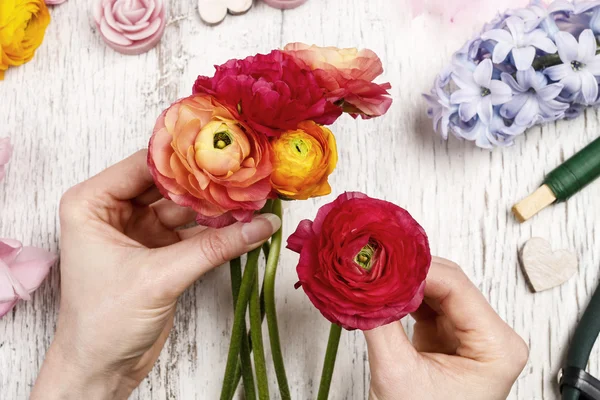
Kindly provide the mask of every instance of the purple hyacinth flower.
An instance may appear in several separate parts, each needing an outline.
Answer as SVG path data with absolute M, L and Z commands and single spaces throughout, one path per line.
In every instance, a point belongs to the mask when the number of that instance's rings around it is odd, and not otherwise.
M 506 20 L 506 24 L 508 31 L 504 29 L 494 29 L 482 34 L 482 40 L 493 40 L 497 42 L 493 52 L 492 59 L 494 63 L 498 64 L 503 62 L 510 53 L 518 70 L 525 70 L 531 67 L 536 54 L 536 48 L 550 54 L 554 54 L 557 50 L 556 46 L 545 31 L 541 29 L 536 29 L 530 32 L 526 32 L 525 23 L 520 17 L 512 16 Z
M 509 14 L 522 18 L 525 24 L 525 29 L 529 32 L 537 28 L 541 25 L 548 32 L 551 37 L 559 31 L 552 17 L 554 14 L 561 13 L 570 13 L 574 12 L 574 5 L 570 1 L 564 0 L 557 0 L 548 5 L 543 3 L 531 4 L 529 7 L 510 11 Z
M 448 78 L 443 74 L 436 78 L 435 84 L 431 91 L 431 94 L 423 94 L 424 98 L 427 100 L 429 107 L 427 112 L 429 117 L 433 120 L 434 130 L 437 132 L 441 132 L 442 137 L 446 140 L 448 136 L 450 122 L 450 118 L 458 112 L 458 105 L 451 103 L 449 94 L 445 90 L 445 88 L 448 83 Z
M 549 85 L 545 75 L 530 68 L 529 70 L 516 72 L 516 80 L 509 74 L 502 74 L 502 81 L 506 83 L 513 91 L 513 96 L 511 100 L 500 108 L 500 115 L 504 118 L 512 120 L 517 124 L 528 128 L 542 122 L 557 120 L 563 116 L 569 105 L 556 100 L 563 88 L 563 85 L 556 83 Z
M 587 12 L 599 6 L 600 6 L 600 0 L 576 0 L 574 3 L 574 13 L 579 14 Z
M 457 64 L 453 67 L 452 80 L 460 89 L 451 94 L 451 103 L 455 104 L 459 104 L 459 116 L 462 121 L 469 121 L 477 115 L 485 124 L 489 124 L 492 118 L 493 106 L 501 105 L 510 101 L 512 94 L 510 87 L 501 81 L 492 79 L 493 67 L 491 60 L 487 59 L 476 66 L 473 72 L 470 68 L 472 65 Z
M 470 141 L 474 141 L 478 147 L 486 149 L 491 149 L 496 146 L 506 147 L 512 145 L 514 136 L 522 134 L 526 128 L 509 122 L 502 118 L 495 109 L 490 124 L 485 124 L 481 119 L 477 118 L 468 123 L 452 123 L 451 128 L 456 137 Z
M 571 33 L 561 32 L 556 35 L 556 40 L 559 54 L 562 64 L 546 68 L 544 72 L 551 80 L 560 82 L 564 87 L 564 91 L 570 98 L 587 105 L 594 103 L 597 99 L 599 89 L 596 77 L 600 77 L 600 55 L 596 55 L 597 46 L 596 39 L 592 30 L 588 29 L 582 32 L 579 38 L 579 43 Z

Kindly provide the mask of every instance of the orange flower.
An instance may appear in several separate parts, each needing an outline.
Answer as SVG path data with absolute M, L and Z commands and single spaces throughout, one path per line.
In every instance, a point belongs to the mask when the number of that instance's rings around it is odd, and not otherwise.
M 237 221 L 249 222 L 256 211 L 263 207 L 271 192 L 269 177 L 272 170 L 270 150 L 266 137 L 257 134 L 250 128 L 238 120 L 236 114 L 209 95 L 194 95 L 174 103 L 158 119 L 149 146 L 148 163 L 157 186 L 163 195 L 180 205 L 192 208 L 199 213 L 197 220 L 201 224 L 216 227 L 226 226 Z
M 30 61 L 33 57 L 36 50 L 41 44 L 43 40 L 46 28 L 50 21 L 50 16 L 44 0 L 0 0 L 0 80 L 3 80 L 5 71 L 11 66 L 18 66 Z
M 328 182 L 328 177 L 335 169 L 337 162 L 337 151 L 335 138 L 330 130 L 311 121 L 300 122 L 296 130 L 284 132 L 281 136 L 273 141 L 272 146 L 274 154 L 274 168 L 271 177 L 271 182 L 275 191 L 282 197 L 288 199 L 303 200 L 313 197 L 323 196 L 331 193 L 331 188 Z

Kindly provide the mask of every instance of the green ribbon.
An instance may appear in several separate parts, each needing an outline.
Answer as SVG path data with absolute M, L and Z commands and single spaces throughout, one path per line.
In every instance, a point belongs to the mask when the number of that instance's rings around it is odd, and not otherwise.
M 560 166 L 548 174 L 544 182 L 552 191 L 555 195 L 558 201 L 565 201 L 588 185 L 593 181 L 600 176 L 600 137 L 568 160 Z

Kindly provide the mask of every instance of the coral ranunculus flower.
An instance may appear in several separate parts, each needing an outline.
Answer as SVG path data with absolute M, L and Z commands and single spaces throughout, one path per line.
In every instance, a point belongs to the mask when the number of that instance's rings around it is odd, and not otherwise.
M 195 95 L 176 102 L 159 117 L 149 144 L 148 164 L 157 186 L 165 198 L 170 199 L 180 205 L 192 208 L 199 213 L 197 220 L 200 224 L 215 227 L 222 227 L 238 221 L 249 222 L 255 212 L 263 207 L 271 192 L 269 177 L 272 171 L 270 146 L 265 137 L 257 134 L 249 127 L 239 121 L 237 115 L 210 95 Z
M 427 236 L 422 228 L 407 211 L 389 202 L 370 198 L 363 193 L 343 193 L 333 202 L 324 206 L 319 210 L 314 222 L 307 220 L 301 221 L 295 233 L 288 238 L 288 248 L 301 254 L 297 270 L 299 282 L 312 303 L 328 320 L 349 330 L 357 329 L 368 330 L 399 320 L 419 307 L 424 297 L 425 280 L 431 263 L 431 256 Z
M 254 130 L 269 136 L 278 136 L 282 131 L 296 129 L 299 123 L 306 120 L 311 120 L 324 125 L 332 124 L 342 114 L 342 109 L 326 99 L 324 91 L 319 85 L 315 76 L 310 69 L 301 68 L 293 58 L 280 51 L 276 50 L 266 55 L 259 54 L 242 60 L 233 59 L 222 65 L 216 67 L 215 77 L 198 76 L 193 88 L 194 93 L 209 93 L 227 104 L 237 107 L 240 114 Z
M 376 84 L 371 82 L 383 73 L 382 63 L 378 56 L 372 51 L 367 49 L 359 50 L 354 48 L 340 49 L 333 47 L 325 47 L 311 46 L 301 43 L 290 43 L 284 47 L 284 52 L 304 63 L 308 68 L 312 69 L 319 83 L 327 92 L 327 99 L 336 102 L 340 102 L 345 111 L 355 116 L 361 115 L 364 119 L 384 115 L 393 103 L 388 91 L 391 87 L 390 83 Z
M 50 21 L 50 16 L 46 5 L 43 0 L 0 0 L 0 80 L 3 80 L 5 71 L 11 66 L 19 66 L 31 60 L 34 56 L 36 50 L 42 43 L 46 29 Z
M 299 124 L 296 130 L 286 131 L 278 138 L 271 142 L 274 154 L 273 171 L 271 178 L 271 182 L 275 191 L 284 199 L 305 200 L 312 197 L 324 196 L 331 193 L 331 188 L 328 182 L 328 177 L 335 169 L 338 158 L 335 138 L 330 130 L 311 121 L 306 121 Z

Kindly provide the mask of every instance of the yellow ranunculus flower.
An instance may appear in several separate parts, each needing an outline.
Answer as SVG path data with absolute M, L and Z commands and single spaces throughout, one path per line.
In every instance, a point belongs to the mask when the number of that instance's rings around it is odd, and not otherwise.
M 300 122 L 296 130 L 284 132 L 281 136 L 272 142 L 274 157 L 273 170 L 271 180 L 274 190 L 283 198 L 288 199 L 303 200 L 313 197 L 323 196 L 331 193 L 331 188 L 328 182 L 328 177 L 335 169 L 338 157 L 335 138 L 330 130 L 311 121 Z
M 29 61 L 33 58 L 35 51 L 41 44 L 43 40 L 46 28 L 50 21 L 50 16 L 44 0 L 0 0 L 0 80 L 4 79 L 4 72 L 11 66 L 17 66 L 25 63 Z

